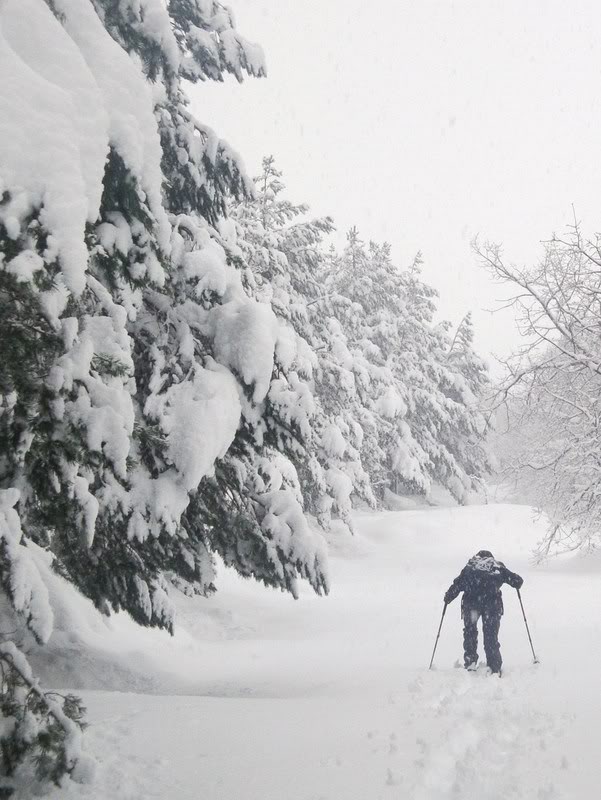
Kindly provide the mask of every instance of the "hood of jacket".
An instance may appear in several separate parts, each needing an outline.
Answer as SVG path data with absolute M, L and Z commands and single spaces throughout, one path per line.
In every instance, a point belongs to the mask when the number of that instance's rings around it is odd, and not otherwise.
M 469 560 L 467 566 L 474 570 L 487 573 L 499 573 L 502 568 L 502 564 L 495 559 L 488 551 L 481 551 Z

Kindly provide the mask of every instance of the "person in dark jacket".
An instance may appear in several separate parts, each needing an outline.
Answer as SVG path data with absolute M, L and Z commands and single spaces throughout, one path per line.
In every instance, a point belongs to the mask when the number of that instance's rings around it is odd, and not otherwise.
M 444 604 L 449 604 L 463 591 L 461 611 L 464 624 L 464 664 L 466 669 L 475 669 L 478 661 L 478 620 L 482 618 L 484 648 L 488 666 L 492 673 L 501 674 L 502 661 L 498 636 L 503 607 L 501 587 L 505 583 L 516 589 L 520 589 L 524 579 L 506 568 L 504 564 L 496 560 L 490 551 L 482 550 L 471 558 L 444 595 Z

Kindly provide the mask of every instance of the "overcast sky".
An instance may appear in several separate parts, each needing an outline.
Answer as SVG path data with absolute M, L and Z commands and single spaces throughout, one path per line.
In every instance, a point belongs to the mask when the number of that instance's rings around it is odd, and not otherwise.
M 381 0 L 230 0 L 240 33 L 264 46 L 269 77 L 193 87 L 193 111 L 241 153 L 250 174 L 257 174 L 263 154 L 275 155 L 293 201 L 309 203 L 315 214 L 331 214 L 341 232 L 356 224 L 365 240 L 390 241 L 397 264 L 409 264 L 417 250 L 424 252 L 424 278 L 440 291 L 440 312 L 455 323 L 472 308 L 480 352 L 505 354 L 518 341 L 510 315 L 488 313 L 508 293 L 494 284 L 472 255 L 469 243 L 475 234 L 504 244 L 509 260 L 529 264 L 540 252 L 540 240 L 564 229 L 572 217 L 572 203 L 588 232 L 601 229 L 601 5 L 597 2 L 530 0 L 452 2 Z

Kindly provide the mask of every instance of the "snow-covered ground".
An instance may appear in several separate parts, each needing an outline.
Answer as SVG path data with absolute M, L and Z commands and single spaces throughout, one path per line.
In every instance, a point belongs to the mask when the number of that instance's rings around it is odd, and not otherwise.
M 598 756 L 598 732 L 601 721 L 601 625 L 599 621 L 601 561 L 574 556 L 537 568 L 529 556 L 543 529 L 526 506 L 492 505 L 357 515 L 357 536 L 331 536 L 332 594 L 324 599 L 303 590 L 299 601 L 223 572 L 218 595 L 209 600 L 179 598 L 177 636 L 137 628 L 121 615 L 106 623 L 56 577 L 52 588 L 58 625 L 44 658 L 30 654 L 48 684 L 77 689 L 89 708 L 87 747 L 100 761 L 94 783 L 54 791 L 52 798 L 199 800 L 374 800 L 381 798 L 487 800 L 588 800 L 599 796 L 601 761 Z M 461 655 L 460 600 L 449 607 L 433 671 L 427 669 L 442 607 L 442 595 L 470 555 L 484 547 L 526 578 L 522 594 L 541 664 L 534 667 L 515 591 L 505 588 L 505 617 L 500 631 L 505 674 L 501 680 L 453 667 Z

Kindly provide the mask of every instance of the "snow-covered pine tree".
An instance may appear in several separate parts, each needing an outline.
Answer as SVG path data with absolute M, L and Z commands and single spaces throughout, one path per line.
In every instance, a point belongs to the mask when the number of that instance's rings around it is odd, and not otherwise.
M 324 264 L 324 271 L 321 279 L 325 289 L 323 308 L 329 316 L 329 326 L 339 327 L 339 340 L 336 348 L 329 351 L 329 359 L 337 364 L 339 370 L 349 372 L 344 381 L 350 391 L 344 402 L 351 404 L 354 419 L 359 423 L 362 433 L 358 444 L 361 462 L 370 480 L 373 495 L 381 497 L 389 481 L 389 466 L 386 448 L 392 429 L 386 412 L 380 413 L 379 398 L 387 398 L 393 402 L 386 405 L 394 417 L 396 410 L 391 409 L 396 399 L 393 376 L 379 347 L 369 336 L 372 315 L 380 312 L 379 288 L 376 284 L 376 277 L 371 272 L 370 258 L 376 246 L 372 244 L 366 248 L 355 227 L 347 233 L 347 245 L 342 254 L 330 253 L 330 257 Z M 326 394 L 335 401 L 338 393 L 334 384 Z M 386 299 L 393 301 L 394 294 Z
M 0 337 L 0 488 L 2 508 L 0 580 L 13 608 L 41 643 L 52 634 L 52 614 L 36 562 L 40 547 L 53 554 L 56 568 L 104 610 L 125 608 L 139 623 L 173 628 L 169 582 L 193 593 L 212 590 L 214 551 L 242 573 L 294 592 L 297 577 L 306 577 L 319 592 L 327 588 L 323 546 L 304 521 L 293 471 L 267 440 L 267 398 L 287 349 L 272 309 L 250 297 L 241 280 L 239 249 L 216 229 L 228 196 L 249 195 L 252 187 L 229 148 L 190 114 L 182 87 L 183 80 L 220 80 L 225 73 L 262 75 L 261 51 L 237 35 L 230 12 L 220 3 L 201 0 L 148 0 L 144 3 L 97 0 L 6 0 L 0 7 Z M 47 773 L 56 779 L 75 769 L 78 757 L 67 721 Z M 53 725 L 59 712 L 40 702 L 33 711 L 42 726 Z M 77 719 L 76 703 L 61 707 L 67 718 Z M 25 762 L 33 753 L 26 747 L 17 758 Z
M 422 282 L 420 271 L 421 259 L 417 259 L 409 270 L 403 272 L 407 312 L 405 334 L 411 358 L 401 358 L 398 363 L 403 380 L 411 389 L 407 421 L 411 428 L 415 439 L 427 457 L 427 473 L 431 481 L 446 488 L 459 502 L 463 502 L 469 493 L 480 489 L 482 480 L 489 470 L 489 462 L 484 443 L 487 431 L 483 407 L 483 393 L 487 383 L 485 367 L 472 349 L 470 320 L 460 325 L 460 334 L 463 338 L 461 359 L 458 351 L 453 359 L 449 354 L 453 344 L 449 339 L 449 323 L 434 324 L 436 290 Z M 476 363 L 479 371 L 476 375 Z
M 441 385 L 444 394 L 457 404 L 454 414 L 455 424 L 445 430 L 449 450 L 456 454 L 456 458 L 465 473 L 471 477 L 470 483 L 466 485 L 467 491 L 482 491 L 484 478 L 491 473 L 492 465 L 488 444 L 491 384 L 487 365 L 474 348 L 474 330 L 471 312 L 467 312 L 453 333 L 449 325 L 446 337 L 450 342 L 447 348 L 446 365 L 450 372 L 450 376 L 446 375 Z
M 487 367 L 484 361 L 474 350 L 474 340 L 475 336 L 471 312 L 467 312 L 453 333 L 449 328 L 448 334 L 451 339 L 448 351 L 447 360 L 463 378 L 465 382 L 465 387 L 459 382 L 457 386 L 457 396 L 460 397 L 466 386 L 472 394 L 477 397 L 483 394 L 490 386 L 490 380 Z
M 276 169 L 273 157 L 264 158 L 262 173 L 255 179 L 256 197 L 234 205 L 231 216 L 237 221 L 241 234 L 240 243 L 249 272 L 248 283 L 255 296 L 270 304 L 277 316 L 290 331 L 293 357 L 289 370 L 281 372 L 277 393 L 272 390 L 269 397 L 280 419 L 274 414 L 272 426 L 278 440 L 277 449 L 288 452 L 296 467 L 306 508 L 327 528 L 333 512 L 351 526 L 351 493 L 355 493 L 369 502 L 373 501 L 369 479 L 361 465 L 357 445 L 362 436 L 360 426 L 352 418 L 352 402 L 346 396 L 337 370 L 332 368 L 330 352 L 341 345 L 339 328 L 324 316 L 324 289 L 319 279 L 323 270 L 323 238 L 333 230 L 332 219 L 307 219 L 308 206 L 295 205 L 283 196 L 282 173 Z M 294 434 L 291 440 L 287 432 L 291 425 Z M 297 445 L 299 437 L 303 442 L 301 449 Z
M 460 501 L 476 486 L 488 465 L 482 445 L 485 425 L 476 401 L 486 382 L 485 368 L 473 351 L 470 316 L 460 324 L 453 341 L 449 340 L 447 324 L 433 325 L 436 291 L 421 281 L 419 256 L 408 270 L 399 270 L 392 261 L 389 245 L 363 244 L 356 229 L 350 230 L 344 254 L 324 250 L 323 237 L 330 230 L 331 220 L 306 220 L 306 206 L 295 206 L 283 196 L 284 185 L 271 157 L 264 160 L 262 174 L 256 179 L 257 197 L 234 204 L 232 215 L 238 223 L 241 249 L 246 266 L 246 285 L 254 296 L 270 303 L 277 316 L 295 329 L 298 359 L 298 342 L 307 342 L 315 355 L 302 366 L 293 361 L 293 373 L 312 400 L 312 414 L 306 419 L 303 447 L 292 454 L 308 509 L 327 527 L 331 511 L 350 523 L 351 497 L 375 503 L 374 491 L 382 496 L 388 487 L 403 493 L 427 493 L 435 482 L 444 485 Z
M 461 502 L 487 469 L 487 459 L 481 444 L 485 431 L 484 419 L 476 401 L 476 382 L 468 388 L 457 364 L 448 357 L 449 343 L 445 325 L 433 325 L 436 291 L 421 281 L 419 254 L 409 269 L 401 271 L 393 264 L 389 246 L 372 243 L 366 249 L 355 228 L 349 232 L 347 247 L 326 280 L 352 302 L 343 312 L 356 360 L 363 358 L 363 401 L 371 434 L 364 439 L 370 450 L 363 453 L 363 460 L 374 484 L 381 492 L 388 487 L 399 493 L 427 493 L 434 483 L 444 486 Z M 476 359 L 470 345 L 464 341 L 465 360 Z
M 135 358 L 138 392 L 147 398 L 143 406 L 145 422 L 152 434 L 144 439 L 149 468 L 163 459 L 152 432 L 164 413 L 165 390 L 186 375 L 198 386 L 207 381 L 215 407 L 201 410 L 205 430 L 198 421 L 198 448 L 216 435 L 214 420 L 220 392 L 232 400 L 233 418 L 242 421 L 227 454 L 203 484 L 203 491 L 191 497 L 181 521 L 187 537 L 169 537 L 171 578 L 185 591 L 211 591 L 213 575 L 211 551 L 217 552 L 242 573 L 295 592 L 295 575 L 307 577 L 319 592 L 326 588 L 323 566 L 324 553 L 319 540 L 312 536 L 300 512 L 298 486 L 275 476 L 276 461 L 286 473 L 291 472 L 262 433 L 269 415 L 267 393 L 276 357 L 286 351 L 279 341 L 280 330 L 267 308 L 252 301 L 242 284 L 236 243 L 213 227 L 222 217 L 228 197 L 250 196 L 252 186 L 229 147 L 190 115 L 180 80 L 221 80 L 228 71 L 241 80 L 244 72 L 258 76 L 264 74 L 262 52 L 237 34 L 230 11 L 217 2 L 170 2 L 168 6 L 180 55 L 176 56 L 172 39 L 141 11 L 103 3 L 106 24 L 125 49 L 141 60 L 149 81 L 160 82 L 167 90 L 154 109 L 161 137 L 165 205 L 173 225 L 171 269 L 159 295 L 146 291 L 148 317 L 139 315 L 139 335 L 134 336 L 141 358 Z M 223 377 L 205 371 L 200 380 L 199 367 L 204 363 L 226 367 Z M 241 405 L 233 400 L 230 373 L 236 375 Z M 154 326 L 157 313 L 165 319 L 160 340 Z M 164 293 L 170 297 L 169 309 L 164 310 Z M 202 404 L 205 389 L 196 389 Z M 274 471 L 270 482 L 263 477 Z

